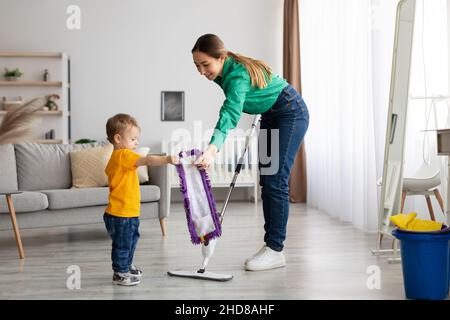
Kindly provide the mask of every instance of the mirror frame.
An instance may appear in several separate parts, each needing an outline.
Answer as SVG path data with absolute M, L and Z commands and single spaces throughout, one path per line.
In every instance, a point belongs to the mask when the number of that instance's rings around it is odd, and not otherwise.
M 379 209 L 378 226 L 378 240 L 377 245 L 380 249 L 383 235 L 392 237 L 391 233 L 392 229 L 389 218 L 393 214 L 399 213 L 401 202 L 405 140 L 405 136 L 409 90 L 414 24 L 416 0 L 400 0 L 397 7 L 392 63 L 390 86 L 389 103 L 385 143 L 385 151 L 384 156 L 382 185 Z

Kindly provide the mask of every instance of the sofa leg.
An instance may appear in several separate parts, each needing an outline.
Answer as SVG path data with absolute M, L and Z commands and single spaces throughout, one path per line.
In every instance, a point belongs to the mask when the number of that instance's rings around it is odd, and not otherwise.
M 166 236 L 167 231 L 166 226 L 166 220 L 167 219 L 163 218 L 158 219 L 160 220 L 160 225 L 163 238 L 165 236 Z
M 15 210 L 12 199 L 11 194 L 6 194 L 6 198 L 10 216 L 16 240 L 17 248 L 18 246 L 19 255 L 20 259 L 25 259 L 25 255 L 22 243 L 18 225 L 17 223 Z

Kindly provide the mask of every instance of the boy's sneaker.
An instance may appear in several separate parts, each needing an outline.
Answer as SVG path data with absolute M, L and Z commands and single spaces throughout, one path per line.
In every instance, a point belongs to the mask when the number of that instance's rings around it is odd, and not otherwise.
M 143 275 L 143 271 L 139 268 L 134 265 L 131 265 L 129 268 L 129 274 L 130 274 L 137 277 L 141 277 Z
M 140 283 L 140 279 L 138 277 L 134 276 L 129 273 L 126 273 L 114 272 L 113 277 L 113 281 L 111 281 L 115 284 L 125 286 L 132 286 L 137 285 Z

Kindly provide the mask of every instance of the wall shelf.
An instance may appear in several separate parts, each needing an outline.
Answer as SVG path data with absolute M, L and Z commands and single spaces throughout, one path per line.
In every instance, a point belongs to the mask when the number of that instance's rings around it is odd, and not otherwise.
M 63 53 L 56 52 L 2 52 L 4 51 L 0 52 L 0 57 L 13 57 L 11 58 L 18 57 L 28 57 L 47 58 L 61 58 L 63 55 Z
M 56 94 L 60 97 L 56 102 L 58 106 L 58 110 L 54 111 L 48 111 L 40 110 L 35 113 L 39 118 L 39 124 L 34 125 L 33 132 L 33 141 L 38 143 L 55 144 L 70 143 L 71 136 L 70 130 L 70 58 L 66 53 L 60 52 L 12 51 L 0 51 L 0 66 L 9 70 L 13 70 L 17 68 L 24 72 L 25 76 L 13 81 L 8 81 L 0 73 L 0 91 L 2 91 L 0 98 L 4 97 L 8 100 L 15 101 L 17 100 L 28 101 L 37 97 L 42 97 L 52 94 Z M 43 71 L 48 69 L 51 81 L 44 81 Z M 0 110 L 0 121 L 7 114 L 7 110 Z M 54 134 L 52 139 L 45 139 L 52 130 Z M 21 100 L 16 98 L 21 96 Z
M 61 139 L 40 139 L 32 141 L 35 143 L 44 144 L 62 144 L 63 142 L 63 140 Z
M 56 116 L 64 114 L 62 110 L 52 111 L 46 111 L 42 110 L 44 111 L 37 111 L 36 114 L 41 115 L 52 115 Z M 3 110 L 0 110 L 0 115 L 4 115 L 8 112 L 7 111 Z
M 41 81 L 27 81 L 23 80 L 25 81 L 0 81 L 0 86 L 11 86 L 18 87 L 23 86 L 44 87 L 62 87 L 62 82 L 60 81 L 47 81 L 49 82 Z

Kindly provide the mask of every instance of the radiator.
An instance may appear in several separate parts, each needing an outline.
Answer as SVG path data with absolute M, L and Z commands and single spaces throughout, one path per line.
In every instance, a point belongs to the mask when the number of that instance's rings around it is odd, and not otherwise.
M 217 154 L 211 167 L 207 172 L 210 179 L 212 188 L 217 187 L 229 187 L 233 177 L 236 166 L 244 150 L 246 136 L 234 136 L 230 135 L 225 141 Z M 255 136 L 251 138 L 249 148 L 244 159 L 242 167 L 235 185 L 236 188 L 241 187 L 250 188 L 249 196 L 252 201 L 256 203 L 258 198 L 257 194 L 258 190 L 258 152 L 257 148 L 258 144 L 257 138 Z M 162 146 L 162 152 L 169 154 L 176 154 L 181 151 L 189 150 L 194 148 L 205 150 L 209 141 L 163 141 Z M 167 179 L 167 191 L 170 191 L 170 188 L 179 188 L 179 179 L 176 170 L 174 166 L 168 166 Z

